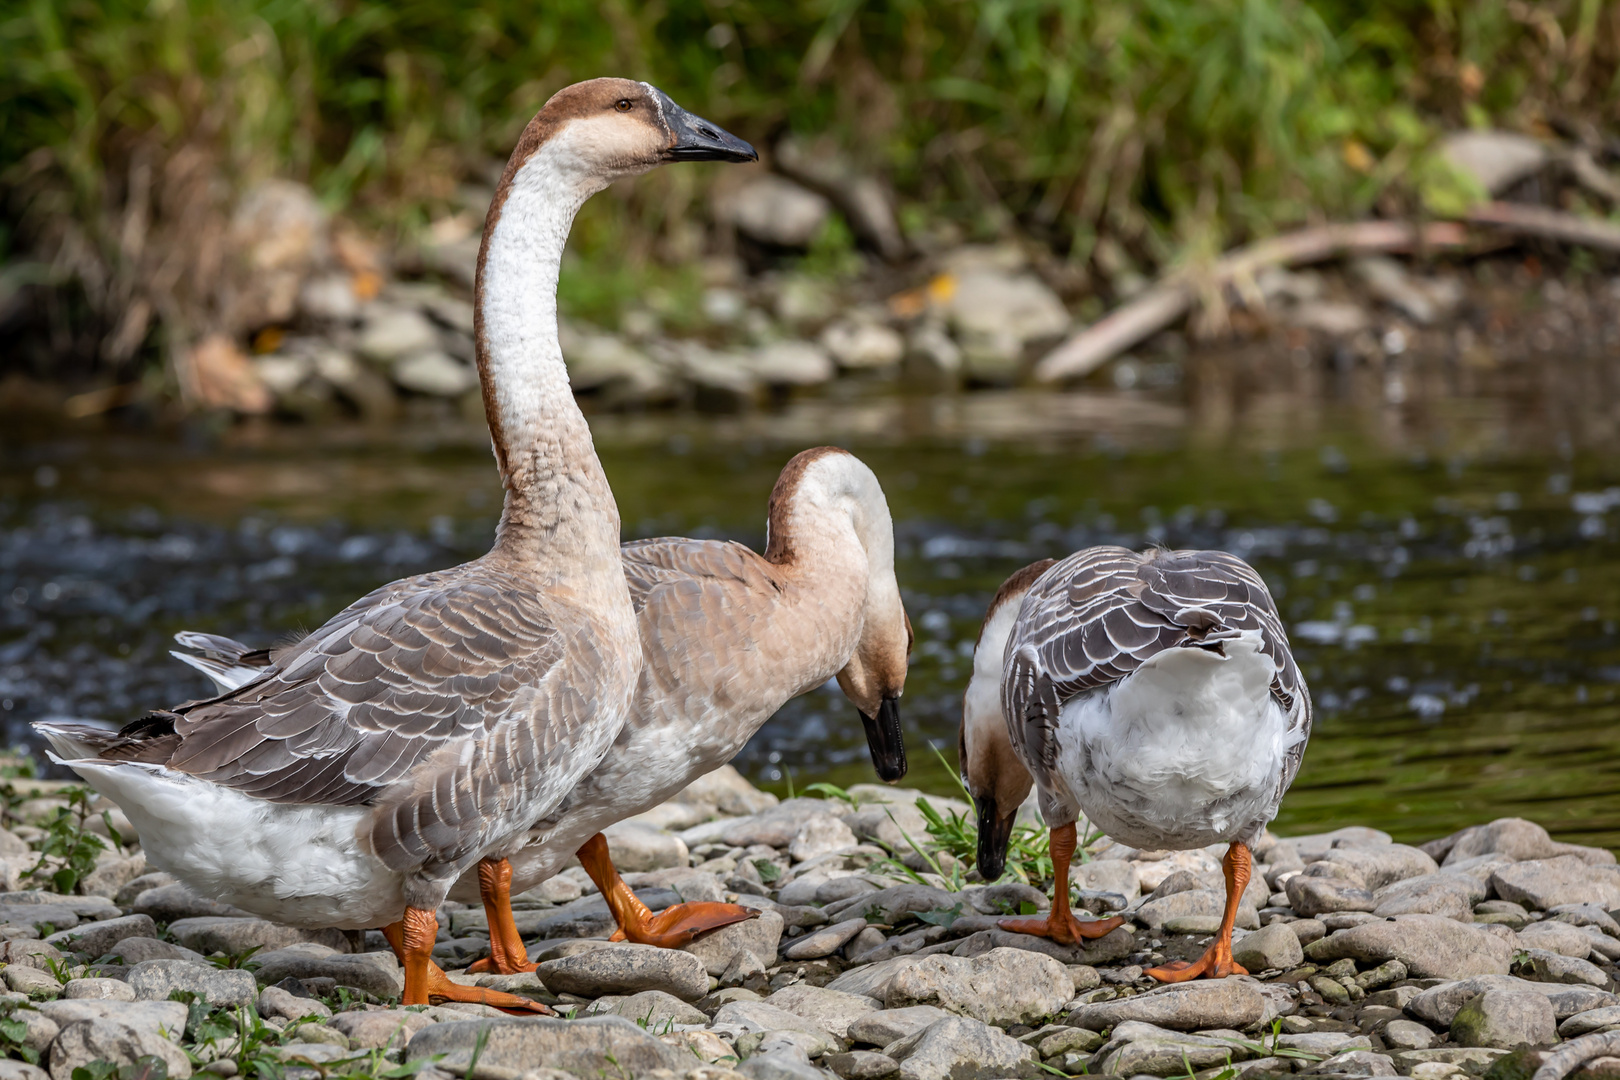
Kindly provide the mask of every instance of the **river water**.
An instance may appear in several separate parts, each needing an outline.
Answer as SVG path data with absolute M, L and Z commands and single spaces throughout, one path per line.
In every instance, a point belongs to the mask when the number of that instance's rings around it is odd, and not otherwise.
M 859 453 L 883 482 L 896 520 L 899 579 L 918 636 L 902 710 L 916 784 L 949 791 L 961 697 L 982 610 L 1002 577 L 1027 561 L 1097 543 L 1227 548 L 1254 562 L 1274 590 L 1317 705 L 1316 731 L 1279 823 L 1286 831 L 1366 823 L 1413 841 L 1507 814 L 1534 818 L 1565 840 L 1620 845 L 1620 465 L 1606 441 L 1509 395 L 1412 405 L 1264 395 L 1232 407 L 1123 390 L 1117 393 L 997 392 L 950 398 L 818 400 L 744 417 L 599 417 L 592 425 L 630 537 L 678 534 L 762 543 L 766 499 L 780 466 L 799 448 L 833 442 Z M 143 433 L 13 425 L 0 442 L 0 714 L 14 743 L 27 738 L 26 720 L 65 714 L 120 718 L 205 693 L 205 682 L 166 654 L 177 629 L 223 632 L 261 646 L 317 625 L 346 602 L 386 580 L 479 555 L 491 539 L 500 494 L 482 430 L 445 418 L 385 430 L 259 426 Z M 829 686 L 790 703 L 749 745 L 737 765 L 778 792 L 824 778 L 845 784 L 871 778 L 854 709 Z

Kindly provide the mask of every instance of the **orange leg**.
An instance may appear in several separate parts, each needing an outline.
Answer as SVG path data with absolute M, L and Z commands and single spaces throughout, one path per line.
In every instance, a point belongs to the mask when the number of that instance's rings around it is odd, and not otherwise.
M 490 956 L 467 967 L 469 973 L 492 972 L 503 974 L 534 971 L 538 965 L 528 960 L 526 949 L 514 921 L 510 901 L 511 865 L 505 857 L 498 860 L 485 859 L 480 861 L 478 872 L 481 893 L 490 931 Z
M 484 1004 L 520 1015 L 532 1014 L 555 1015 L 553 1011 L 540 1002 L 512 994 L 480 987 L 468 987 L 452 982 L 430 958 L 436 940 L 437 922 L 434 912 L 424 909 L 407 907 L 403 921 L 385 926 L 382 931 L 404 967 L 405 985 L 402 1005 L 422 1005 L 447 1001 Z
M 610 940 L 623 940 L 666 948 L 679 948 L 704 932 L 756 917 L 760 912 L 742 906 L 715 902 L 692 902 L 673 906 L 655 916 L 635 896 L 619 875 L 611 861 L 605 837 L 598 832 L 577 853 L 582 865 L 601 892 L 620 928 Z
M 1069 874 L 1070 862 L 1077 845 L 1076 825 L 1071 823 L 1052 830 L 1050 848 L 1054 866 L 1054 898 L 1049 914 L 1046 918 L 1033 917 L 1000 919 L 998 924 L 1002 929 L 1049 938 L 1061 944 L 1073 945 L 1084 939 L 1100 938 L 1122 925 L 1125 919 L 1118 917 L 1081 922 L 1072 915 L 1069 896 Z
M 1175 961 L 1158 968 L 1148 969 L 1143 973 L 1162 982 L 1183 982 L 1200 976 L 1223 978 L 1229 975 L 1244 975 L 1249 973 L 1232 959 L 1231 939 L 1240 900 L 1251 877 L 1251 860 L 1249 851 L 1244 844 L 1235 842 L 1230 845 L 1222 862 L 1226 886 L 1226 903 L 1220 928 L 1214 940 L 1200 959 L 1194 962 Z

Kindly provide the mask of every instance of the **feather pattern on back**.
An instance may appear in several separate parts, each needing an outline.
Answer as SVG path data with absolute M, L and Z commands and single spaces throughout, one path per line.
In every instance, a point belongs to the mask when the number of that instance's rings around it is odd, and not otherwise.
M 173 710 L 177 740 L 167 766 L 270 802 L 375 806 L 371 838 L 376 854 L 392 867 L 455 862 L 482 845 L 485 822 L 532 801 L 577 732 L 595 716 L 598 704 L 583 690 L 594 683 L 601 662 L 587 618 L 564 599 L 488 559 L 391 583 L 358 600 L 303 640 L 277 653 L 257 677 L 235 690 Z M 230 657 L 228 639 L 183 642 Z
M 1188 647 L 1219 649 L 1221 641 L 1244 631 L 1259 631 L 1262 651 L 1277 667 L 1270 691 L 1288 718 L 1290 733 L 1297 736 L 1276 789 L 1278 802 L 1298 771 L 1312 722 L 1308 689 L 1290 651 L 1286 633 L 1268 589 L 1248 563 L 1223 551 L 1150 551 L 1139 553 L 1118 547 L 1095 547 L 1076 552 L 1048 569 L 1027 592 L 1007 647 L 1001 689 L 1003 709 L 1016 750 L 1046 790 L 1053 790 L 1059 750 L 1055 736 L 1063 706 L 1078 695 L 1118 683 L 1152 657 L 1168 649 Z

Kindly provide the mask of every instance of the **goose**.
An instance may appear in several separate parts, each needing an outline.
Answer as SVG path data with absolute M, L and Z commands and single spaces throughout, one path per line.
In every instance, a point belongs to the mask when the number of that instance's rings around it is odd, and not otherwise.
M 526 126 L 503 174 L 486 219 L 475 289 L 476 358 L 505 501 L 491 552 L 473 562 L 387 584 L 353 603 L 234 690 L 143 716 L 111 736 L 93 725 L 36 722 L 57 757 L 123 809 L 137 830 L 150 863 L 209 896 L 288 925 L 353 929 L 381 926 L 404 963 L 404 1004 L 449 1000 L 542 1011 L 526 998 L 452 983 L 431 964 L 439 907 L 458 878 L 476 863 L 511 855 L 608 752 L 628 716 L 643 660 L 619 546 L 620 516 L 575 399 L 558 343 L 556 288 L 564 245 L 578 207 L 610 183 L 672 161 L 757 161 L 751 146 L 686 111 L 646 82 L 597 78 L 558 91 Z
M 1080 814 L 1119 843 L 1141 848 L 1182 850 L 1222 843 L 1226 902 L 1219 931 L 1201 958 L 1149 968 L 1147 974 L 1166 983 L 1247 973 L 1231 957 L 1231 933 L 1252 866 L 1250 849 L 1273 818 L 1301 763 L 1311 724 L 1311 700 L 1270 593 L 1253 567 L 1229 553 L 1094 547 L 1021 569 L 1003 584 L 986 615 L 964 704 L 960 746 L 964 780 L 975 801 L 981 872 L 988 880 L 1000 876 L 1015 812 L 1034 785 L 1051 838 L 1056 894 L 1047 918 L 1002 919 L 1002 928 L 1070 943 L 1109 932 L 1123 920 L 1077 921 L 1068 906 L 1068 870 Z
M 694 780 L 729 761 L 787 700 L 834 678 L 861 716 L 874 766 L 883 781 L 898 781 L 908 768 L 898 715 L 912 637 L 894 573 L 892 521 L 882 490 L 870 467 L 842 449 L 824 447 L 800 452 L 783 469 L 770 497 L 765 554 L 725 541 L 661 538 L 625 543 L 621 553 L 646 657 L 631 714 L 610 752 L 508 861 L 485 860 L 451 889 L 451 899 L 484 902 L 491 931 L 491 953 L 468 971 L 508 973 L 533 970 L 511 914 L 510 896 L 552 877 L 576 854 L 606 900 L 625 940 L 676 948 L 703 932 L 756 916 L 757 909 L 715 902 L 686 902 L 652 916 L 613 868 L 601 829 L 667 801 Z M 226 689 L 252 678 L 273 656 L 214 634 L 182 633 L 176 639 L 193 653 L 173 653 Z
M 576 853 L 618 922 L 617 939 L 676 948 L 703 932 L 756 916 L 758 910 L 715 902 L 685 902 L 652 916 L 614 869 L 601 829 L 663 803 L 696 779 L 729 761 L 785 702 L 833 678 L 860 713 L 875 770 L 885 782 L 898 781 L 908 769 L 898 713 L 913 635 L 894 574 L 892 521 L 882 489 L 869 467 L 847 451 L 824 447 L 801 452 L 784 467 L 769 499 L 766 548 L 763 556 L 738 543 L 678 538 L 651 539 L 624 545 L 624 564 L 646 659 L 631 714 L 611 751 L 551 818 L 538 824 L 528 843 L 506 867 L 480 865 L 478 882 L 491 927 L 491 954 L 469 970 L 508 973 L 533 969 L 510 912 L 510 891 L 531 888 L 562 870 Z M 451 897 L 472 900 L 472 882 L 464 880 Z

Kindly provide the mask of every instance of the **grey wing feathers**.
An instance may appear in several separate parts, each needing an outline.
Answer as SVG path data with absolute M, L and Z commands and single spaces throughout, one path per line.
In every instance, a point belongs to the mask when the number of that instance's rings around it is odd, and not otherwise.
M 1259 630 L 1264 651 L 1278 667 L 1271 690 L 1300 737 L 1289 757 L 1282 784 L 1284 790 L 1297 771 L 1312 718 L 1308 690 L 1289 649 L 1285 630 L 1269 592 L 1255 570 L 1238 557 L 1219 551 L 1151 551 L 1140 554 L 1123 548 L 1101 547 L 1080 551 L 1054 565 L 1028 590 L 1007 647 L 1002 688 L 1003 708 L 1020 755 L 1034 768 L 1049 770 L 1056 765 L 1055 729 L 1062 706 L 1076 695 L 1115 683 L 1164 649 L 1194 645 L 1232 631 Z
M 736 583 L 750 589 L 780 590 L 769 563 L 748 547 L 734 542 L 665 537 L 642 540 L 622 545 L 621 551 L 633 606 L 639 617 L 656 590 L 686 582 L 705 580 Z
M 684 711 L 694 698 L 708 698 L 709 704 L 726 713 L 760 688 L 749 677 L 736 678 L 740 661 L 759 645 L 752 625 L 770 606 L 783 589 L 772 564 L 747 547 L 733 542 L 662 538 L 623 545 L 622 554 L 643 649 L 642 697 Z M 654 717 L 638 708 L 624 729 Z
M 594 708 L 555 684 L 563 633 L 533 583 L 478 563 L 387 585 L 361 599 L 284 653 L 255 680 L 220 697 L 177 709 L 174 727 L 181 741 L 168 766 L 276 803 L 357 804 L 377 802 L 390 787 L 408 778 L 415 787 L 386 798 L 399 820 L 392 836 L 373 834 L 381 856 L 389 846 L 442 848 L 462 826 L 497 808 L 491 800 L 506 798 L 554 741 Z M 544 705 L 552 706 L 545 734 L 522 722 Z M 590 649 L 576 647 L 573 662 L 589 664 Z

